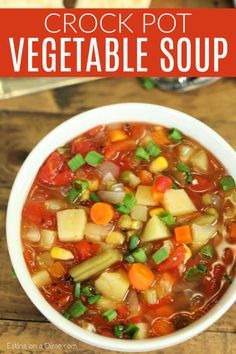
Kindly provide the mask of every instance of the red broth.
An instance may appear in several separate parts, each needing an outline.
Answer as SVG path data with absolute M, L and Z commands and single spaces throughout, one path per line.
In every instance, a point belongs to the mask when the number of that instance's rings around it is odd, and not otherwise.
M 108 337 L 129 338 L 137 339 L 162 336 L 173 332 L 188 325 L 208 311 L 219 299 L 231 283 L 234 275 L 236 234 L 236 194 L 235 183 L 216 157 L 196 142 L 177 130 L 143 123 L 125 123 L 95 127 L 52 153 L 40 168 L 25 203 L 22 215 L 22 238 L 25 260 L 34 282 L 48 302 L 69 320 L 89 330 Z

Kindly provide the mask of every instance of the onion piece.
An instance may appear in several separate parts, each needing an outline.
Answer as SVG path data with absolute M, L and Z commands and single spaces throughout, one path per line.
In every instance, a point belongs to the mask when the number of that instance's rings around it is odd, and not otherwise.
M 23 237 L 28 240 L 28 241 L 33 242 L 35 243 L 40 241 L 40 232 L 38 228 L 33 227 L 28 229 L 27 229 L 24 234 Z
M 105 191 L 100 190 L 100 191 L 97 192 L 97 195 L 104 201 L 113 204 L 121 203 L 123 200 L 125 196 L 125 192 L 121 192 Z
M 84 234 L 85 234 L 86 238 L 91 241 L 100 242 L 109 234 L 111 233 L 114 227 L 112 224 L 102 225 L 98 225 L 94 223 L 87 223 Z
M 58 199 L 49 199 L 45 201 L 45 208 L 46 206 L 47 210 L 54 211 L 58 211 L 66 208 L 67 207 L 67 203 L 65 201 Z
M 131 316 L 137 316 L 139 314 L 140 310 L 140 305 L 137 293 L 135 290 L 130 290 L 127 297 L 127 302 L 129 311 Z
M 110 172 L 106 174 L 103 178 L 101 182 L 101 185 L 103 189 L 109 189 L 117 182 L 113 175 Z
M 114 178 L 118 178 L 120 173 L 120 167 L 116 164 L 110 161 L 105 161 L 99 166 L 98 171 L 104 176 L 105 176 L 109 173 L 111 173 L 112 174 Z
M 181 161 L 185 163 L 189 161 L 195 151 L 195 150 L 192 146 L 188 145 L 180 145 L 179 150 L 179 157 Z
M 111 191 L 116 192 L 123 192 L 124 188 L 124 185 L 121 183 L 116 183 L 118 184 L 114 184 L 110 189 Z

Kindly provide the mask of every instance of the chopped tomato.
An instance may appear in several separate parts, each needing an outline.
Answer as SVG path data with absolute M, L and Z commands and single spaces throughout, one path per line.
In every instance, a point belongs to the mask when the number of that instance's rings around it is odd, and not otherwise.
M 215 182 L 211 179 L 207 177 L 200 175 L 193 175 L 193 180 L 196 180 L 197 183 L 196 184 L 192 184 L 188 186 L 188 189 L 194 192 L 201 193 L 212 192 L 215 188 Z
M 98 125 L 100 126 L 95 126 L 97 127 L 93 128 L 86 132 L 86 136 L 91 137 L 96 136 L 97 134 L 105 129 L 105 126 L 103 125 Z
M 104 329 L 98 329 L 98 333 L 104 336 L 108 337 L 115 338 L 115 336 L 112 330 L 110 329 L 106 329 L 102 328 Z
M 97 254 L 100 248 L 99 244 L 95 243 L 89 242 L 86 240 L 82 240 L 74 244 L 74 246 L 81 262 Z
M 139 170 L 137 173 L 138 177 L 140 178 L 141 184 L 148 185 L 149 185 L 153 184 L 153 179 L 152 175 L 149 171 L 143 170 Z
M 42 215 L 42 219 L 40 224 L 41 228 L 45 229 L 56 230 L 57 228 L 57 224 L 56 215 L 54 213 L 47 211 L 43 211 Z
M 136 145 L 134 140 L 123 140 L 125 141 L 120 141 L 112 143 L 105 147 L 105 149 L 104 154 L 106 158 L 110 160 L 115 160 L 118 156 L 119 158 L 120 153 L 123 152 L 127 151 L 128 152 L 135 149 Z
M 173 182 L 170 177 L 166 176 L 161 176 L 157 177 L 153 185 L 153 189 L 156 191 L 158 191 L 164 193 L 168 190 L 172 188 Z
M 31 203 L 33 202 L 29 203 L 24 206 L 23 213 L 22 213 L 24 218 L 25 218 L 30 222 L 38 226 L 40 226 L 41 225 L 43 212 L 45 211 L 44 205 L 41 203 Z
M 131 135 L 132 139 L 133 139 L 137 140 L 142 138 L 144 136 L 145 132 L 145 130 L 146 130 L 144 125 L 142 124 L 135 124 L 132 128 Z
M 190 190 L 186 190 L 187 193 L 190 198 L 195 206 L 198 210 L 201 209 L 202 205 L 202 200 L 201 195 L 200 193 L 196 193 Z
M 39 182 L 51 185 L 58 186 L 66 185 L 70 183 L 74 178 L 75 176 L 73 172 L 71 171 L 66 162 L 64 157 L 62 156 L 57 152 L 53 152 L 46 161 L 39 171 L 38 175 L 37 179 L 38 177 Z
M 129 311 L 127 305 L 125 303 L 121 303 L 123 304 L 118 305 L 117 309 L 118 315 L 122 318 L 126 319 L 129 315 Z
M 84 157 L 88 152 L 95 150 L 95 146 L 93 142 L 90 141 L 92 140 L 86 139 L 80 139 L 78 140 L 74 140 L 71 145 L 71 152 L 73 155 L 79 153 Z
M 184 263 L 186 250 L 184 246 L 178 246 L 175 250 L 169 257 L 168 259 L 167 259 L 157 266 L 157 269 L 162 272 L 175 268 Z

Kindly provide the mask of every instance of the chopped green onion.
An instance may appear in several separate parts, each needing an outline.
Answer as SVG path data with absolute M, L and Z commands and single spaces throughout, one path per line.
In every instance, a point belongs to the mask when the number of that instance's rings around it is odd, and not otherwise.
M 153 261 L 157 264 L 159 264 L 165 260 L 169 257 L 169 254 L 165 247 L 162 247 L 156 251 L 152 256 Z
M 176 189 L 175 190 L 179 189 L 177 185 L 173 183 L 172 185 L 172 189 Z
M 188 173 L 190 173 L 190 167 L 189 167 L 184 164 L 181 163 L 177 165 L 177 169 L 180 171 Z
M 173 142 L 177 143 L 183 140 L 183 137 L 179 130 L 178 130 L 174 128 L 173 128 L 169 130 L 169 134 L 168 136 Z
M 138 159 L 149 161 L 149 155 L 146 150 L 142 147 L 138 147 L 135 152 L 135 157 Z
M 101 198 L 94 192 L 90 192 L 90 197 L 93 202 L 100 202 L 101 200 Z
M 149 156 L 156 157 L 160 154 L 161 150 L 159 146 L 154 143 L 154 142 L 151 141 L 147 144 L 146 149 L 146 150 L 149 155 Z
M 193 179 L 193 176 L 190 174 L 188 174 L 186 178 L 186 182 L 188 183 L 192 183 Z
M 75 179 L 77 180 L 73 181 L 73 185 L 77 185 L 80 186 L 82 191 L 84 191 L 88 189 L 89 189 L 89 183 L 87 181 L 80 179 Z
M 129 255 L 125 255 L 124 257 L 124 261 L 126 261 L 128 263 L 134 263 L 135 261 L 134 257 L 130 254 Z
M 140 78 L 141 81 L 144 88 L 144 89 L 149 90 L 154 88 L 155 86 L 155 82 L 152 78 L 146 77 L 142 78 Z
M 139 328 L 135 325 L 131 323 L 129 324 L 128 324 L 123 332 L 123 333 L 127 334 L 130 338 L 134 338 L 139 330 Z
M 81 189 L 75 188 L 77 187 L 72 187 L 67 193 L 66 197 L 68 202 L 68 203 L 72 204 L 76 204 L 79 200 L 81 196 L 82 192 L 81 194 Z
M 118 324 L 113 327 L 113 332 L 116 337 L 121 338 L 123 337 L 124 329 L 125 331 L 125 326 L 121 324 Z
M 212 258 L 213 256 L 213 246 L 209 244 L 206 245 L 201 249 L 199 253 L 202 258 L 207 257 Z
M 101 296 L 100 294 L 96 294 L 96 295 L 90 297 L 89 296 L 87 300 L 89 304 L 93 304 L 100 300 Z
M 94 292 L 94 288 L 90 285 L 88 285 L 84 287 L 81 289 L 81 294 L 86 297 L 89 297 L 94 295 L 93 292 Z
M 194 266 L 189 268 L 185 271 L 184 275 L 187 280 L 196 280 L 196 276 L 198 279 L 199 275 L 200 275 L 198 270 L 196 266 Z
M 110 309 L 102 313 L 102 317 L 104 317 L 108 322 L 112 322 L 117 316 L 118 315 L 116 311 L 112 309 Z
M 67 312 L 66 311 L 63 315 L 63 318 L 64 316 L 67 320 L 68 319 L 72 316 Z
M 147 256 L 143 248 L 138 248 L 134 250 L 131 254 L 135 260 L 136 262 L 145 263 L 147 260 Z
M 115 206 L 115 210 L 123 214 L 129 214 L 130 212 L 130 208 L 128 208 L 128 207 L 124 205 L 119 203 L 120 204 L 116 204 Z
M 131 208 L 135 206 L 137 202 L 136 199 L 132 193 L 126 193 L 124 199 L 123 198 L 123 203 L 126 207 L 131 209 Z
M 233 280 L 232 279 L 229 275 L 225 274 L 223 278 L 228 282 L 230 283 L 228 284 L 232 284 Z
M 86 155 L 85 159 L 86 163 L 87 163 L 92 166 L 95 167 L 99 166 L 103 161 L 104 160 L 104 156 L 101 154 L 95 151 L 91 151 Z
M 88 308 L 83 304 L 81 300 L 78 300 L 76 301 L 69 307 L 68 312 L 71 316 L 77 318 L 84 314 L 87 310 Z
M 162 211 L 159 215 L 159 219 L 163 222 L 168 226 L 170 226 L 174 224 L 175 224 L 176 220 L 176 218 L 171 215 L 168 211 Z
M 221 178 L 219 182 L 223 190 L 226 191 L 230 190 L 236 187 L 235 181 L 234 180 L 232 176 L 227 176 L 225 177 Z
M 139 237 L 136 235 L 132 235 L 130 238 L 128 246 L 128 249 L 131 251 L 135 249 L 135 247 L 136 249 L 140 241 Z
M 79 298 L 81 293 L 81 284 L 80 283 L 76 283 L 74 289 L 74 296 L 75 298 Z
M 75 156 L 68 161 L 68 163 L 67 163 L 70 168 L 73 172 L 77 171 L 79 168 L 85 164 L 85 161 L 82 155 L 80 154 L 76 154 Z
M 200 262 L 197 266 L 197 269 L 199 273 L 204 274 L 207 272 L 208 268 L 207 266 L 201 263 Z

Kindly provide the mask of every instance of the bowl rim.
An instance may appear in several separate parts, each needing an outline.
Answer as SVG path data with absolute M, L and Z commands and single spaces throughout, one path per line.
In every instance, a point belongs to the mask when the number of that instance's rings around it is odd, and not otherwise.
M 60 124 L 45 136 L 33 149 L 24 162 L 15 179 L 9 198 L 6 221 L 7 244 L 12 264 L 22 288 L 33 303 L 46 318 L 58 328 L 76 339 L 99 348 L 116 351 L 133 352 L 140 352 L 164 349 L 183 342 L 205 330 L 223 315 L 236 300 L 236 283 L 235 279 L 217 304 L 208 312 L 190 325 L 167 336 L 138 340 L 126 340 L 111 338 L 92 333 L 67 320 L 46 301 L 33 283 L 23 257 L 20 233 L 21 212 L 23 204 L 38 170 L 47 156 L 57 147 L 61 146 L 87 130 L 100 124 L 108 124 L 118 122 L 139 122 L 154 123 L 170 127 L 174 126 L 182 131 L 187 135 L 199 142 L 215 155 L 220 151 L 222 155 L 221 162 L 235 179 L 236 174 L 232 162 L 236 163 L 236 154 L 232 147 L 220 136 L 216 132 L 200 121 L 182 112 L 163 106 L 145 103 L 120 103 L 92 109 L 76 115 Z M 78 124 L 80 119 L 84 119 L 84 125 Z

